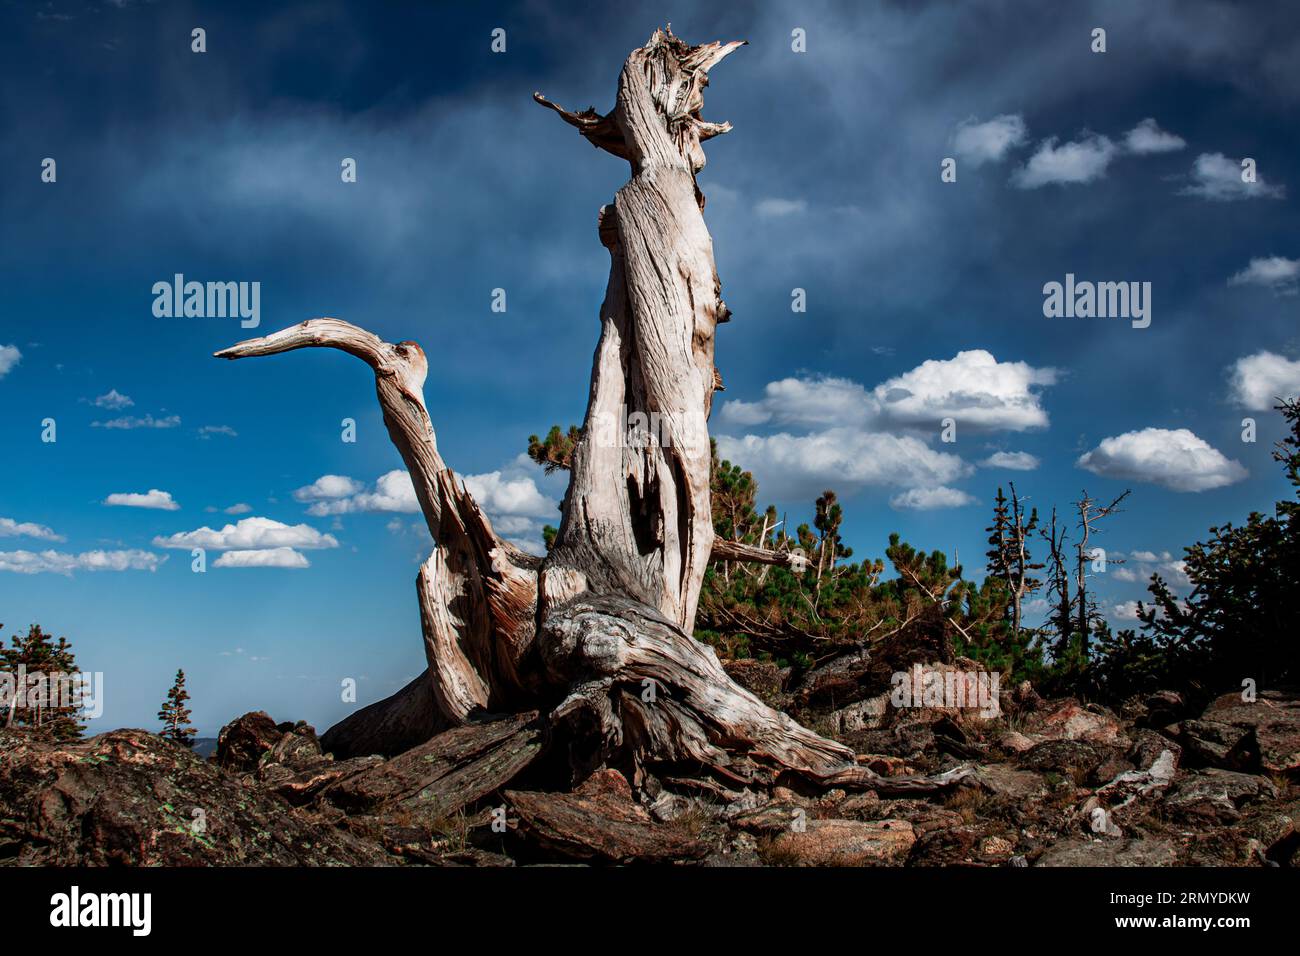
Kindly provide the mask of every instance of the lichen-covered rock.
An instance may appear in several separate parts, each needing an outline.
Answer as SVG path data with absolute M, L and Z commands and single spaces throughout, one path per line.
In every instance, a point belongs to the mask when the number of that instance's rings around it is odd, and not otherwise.
M 1017 731 L 1007 731 L 999 736 L 996 741 L 998 748 L 1007 753 L 1014 754 L 1023 753 L 1035 747 L 1036 741 Z
M 1300 774 L 1300 693 L 1267 690 L 1260 693 L 1253 702 L 1243 701 L 1240 694 L 1229 694 L 1219 697 L 1206 708 L 1203 718 L 1253 732 L 1259 751 L 1260 769 L 1271 773 Z
M 1171 840 L 1151 838 L 1113 839 L 1104 838 L 1071 837 L 1049 846 L 1037 858 L 1034 865 L 1045 867 L 1157 867 L 1174 865 L 1177 858 L 1177 848 Z
M 1164 801 L 1165 810 L 1180 821 L 1227 823 L 1240 819 L 1242 807 L 1263 799 L 1275 799 L 1278 795 L 1274 784 L 1264 777 L 1211 768 L 1184 774 L 1173 786 Z
M 248 866 L 285 865 L 381 865 L 392 861 L 384 851 L 291 806 L 276 795 L 243 785 L 239 779 L 184 747 L 142 730 L 124 729 L 77 741 L 53 741 L 19 730 L 0 731 L 0 805 L 7 809 L 0 823 L 0 850 L 22 865 Z
M 1052 702 L 1041 707 L 1025 720 L 1025 726 L 1027 735 L 1050 740 L 1082 740 L 1095 743 L 1128 743 L 1127 739 L 1122 736 L 1120 720 L 1106 708 L 1095 705 L 1085 705 L 1074 699 L 1067 699 Z
M 270 765 L 278 765 L 293 771 L 300 771 L 319 764 L 328 758 L 323 755 L 319 742 L 313 727 L 302 720 L 292 725 L 284 724 L 276 725 L 280 737 L 267 752 L 260 757 L 259 770 Z
M 1171 752 L 1175 767 L 1182 766 L 1182 748 L 1169 737 L 1156 731 L 1146 728 L 1137 730 L 1131 735 L 1133 743 L 1127 755 L 1129 760 L 1140 770 L 1147 770 L 1167 751 Z
M 249 712 L 222 728 L 219 734 L 215 756 L 216 763 L 223 768 L 236 772 L 255 772 L 263 755 L 279 743 L 283 733 L 269 715 L 262 711 Z
M 1208 767 L 1234 771 L 1251 772 L 1260 769 L 1261 761 L 1260 749 L 1254 727 L 1244 727 L 1217 720 L 1188 720 L 1173 726 L 1172 732 L 1183 749 L 1187 764 L 1196 767 Z
M 880 728 L 886 723 L 889 711 L 888 694 L 883 694 L 875 697 L 864 699 L 831 712 L 826 718 L 831 733 L 837 735 L 848 734 L 864 730 L 872 730 Z
M 1111 745 L 1078 739 L 1057 739 L 1042 742 L 1018 756 L 1020 767 L 1042 773 L 1055 773 L 1067 776 L 1078 784 L 1095 777 L 1096 771 L 1106 765 L 1108 772 L 1120 764 L 1116 762 L 1125 755 L 1126 750 Z M 1124 768 L 1131 768 L 1131 764 L 1124 763 Z
M 1007 798 L 1014 801 L 1023 802 L 1042 795 L 1048 789 L 1041 774 L 1025 770 L 1019 770 L 1005 764 L 988 764 L 976 766 L 976 778 L 982 786 L 994 795 Z

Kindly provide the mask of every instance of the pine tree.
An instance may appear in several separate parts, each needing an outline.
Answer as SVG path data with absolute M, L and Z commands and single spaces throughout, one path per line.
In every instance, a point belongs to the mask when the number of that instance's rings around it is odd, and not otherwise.
M 1243 524 L 1210 527 L 1210 539 L 1185 548 L 1184 571 L 1193 588 L 1183 599 L 1157 574 L 1152 576 L 1149 587 L 1153 602 L 1138 605 L 1138 616 L 1147 639 L 1153 642 L 1164 664 L 1154 680 L 1203 689 L 1206 694 L 1241 686 L 1242 679 L 1252 678 L 1260 688 L 1300 681 L 1300 654 L 1297 643 L 1300 628 L 1300 434 L 1300 401 L 1283 401 L 1277 406 L 1290 428 L 1273 453 L 1293 491 L 1293 497 L 1275 502 L 1272 514 L 1252 512 Z M 1141 663 L 1131 655 L 1115 660 L 1129 676 Z
M 1068 532 L 1063 522 L 1058 523 L 1057 508 L 1053 507 L 1048 526 L 1040 529 L 1040 534 L 1049 549 L 1047 566 L 1048 578 L 1047 594 L 1051 607 L 1048 617 L 1048 626 L 1055 634 L 1053 653 L 1054 663 L 1059 670 L 1068 671 L 1082 667 L 1079 657 L 1079 645 L 1073 640 L 1074 628 L 1074 616 L 1073 611 L 1075 599 L 1071 586 L 1071 577 L 1067 553 Z
M 535 435 L 529 436 L 527 451 L 529 457 L 542 466 L 548 475 L 558 470 L 569 470 L 572 465 L 572 457 L 576 446 L 582 435 L 582 431 L 577 425 L 570 425 L 567 434 L 561 431 L 559 425 L 553 425 L 544 440 Z
M 1032 576 L 1031 572 L 1043 569 L 1044 564 L 1033 562 L 1027 541 L 1037 528 L 1039 519 L 1036 508 L 1031 510 L 1026 519 L 1021 500 L 1012 482 L 1010 499 L 1006 498 L 999 485 L 995 502 L 993 525 L 985 529 L 992 534 L 987 541 L 992 546 L 986 554 L 989 577 L 1001 582 L 1007 593 L 1007 619 L 1014 633 L 1019 633 L 1022 628 L 1022 611 L 1025 598 L 1040 588 L 1043 583 Z
M 7 726 L 22 725 L 47 728 L 60 740 L 80 737 L 86 726 L 81 721 L 81 712 L 79 674 L 71 644 L 62 635 L 57 641 L 37 624 L 32 624 L 25 636 L 12 636 L 10 648 L 0 647 L 0 663 L 7 672 L 16 674 L 20 666 L 24 668 L 29 680 L 38 673 L 44 677 L 34 701 L 20 707 L 18 693 L 11 699 L 5 720 Z M 29 684 L 28 693 L 38 689 Z
M 823 574 L 833 572 L 837 560 L 852 557 L 852 549 L 843 545 L 839 530 L 843 520 L 843 511 L 834 491 L 828 489 L 815 501 L 815 512 L 814 525 L 818 532 L 816 562 L 818 590 Z
M 184 704 L 191 698 L 185 687 L 185 676 L 183 670 L 178 669 L 174 684 L 169 691 L 166 699 L 157 716 L 164 726 L 161 736 L 170 739 L 187 747 L 193 747 L 196 731 L 189 723 L 191 716 L 190 710 Z

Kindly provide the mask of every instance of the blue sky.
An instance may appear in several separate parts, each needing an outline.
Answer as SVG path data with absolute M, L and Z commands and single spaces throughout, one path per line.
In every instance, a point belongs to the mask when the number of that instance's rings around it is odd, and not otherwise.
M 1175 578 L 1182 547 L 1286 493 L 1269 451 L 1282 428 L 1267 399 L 1300 388 L 1295 325 L 1300 257 L 1294 206 L 1300 183 L 1300 21 L 1283 6 L 1194 2 L 895 4 L 306 4 L 54 2 L 0 6 L 0 171 L 0 448 L 0 618 L 8 632 L 36 621 L 73 641 L 83 668 L 106 672 L 105 716 L 93 726 L 150 725 L 177 666 L 188 672 L 196 723 L 206 735 L 249 708 L 325 727 L 349 712 L 338 685 L 355 677 L 361 705 L 389 694 L 424 667 L 413 578 L 429 544 L 395 470 L 367 368 L 343 354 L 307 352 L 230 364 L 210 354 L 251 334 L 232 318 L 155 318 L 152 285 L 172 278 L 261 283 L 261 333 L 322 314 L 346 318 L 393 340 L 418 339 L 431 357 L 426 396 L 444 454 L 512 539 L 535 544 L 564 486 L 518 458 L 530 433 L 581 420 L 608 260 L 595 235 L 595 216 L 628 171 L 530 101 L 534 89 L 569 107 L 609 109 L 623 56 L 667 20 L 688 41 L 750 40 L 713 73 L 704 115 L 736 128 L 710 144 L 701 182 L 731 323 L 718 330 L 717 361 L 726 384 L 712 430 L 793 521 L 829 486 L 846 501 L 845 535 L 859 557 L 881 555 L 890 531 L 980 566 L 992 492 L 1010 478 L 1041 509 L 1134 489 L 1126 512 L 1111 519 L 1101 542 L 1130 561 L 1095 582 L 1118 624 L 1155 568 Z M 1043 316 L 1043 285 L 1078 280 L 1151 282 L 1151 322 Z M 223 554 L 290 546 L 300 567 L 214 567 Z M 187 536 L 208 527 L 208 572 L 191 573 Z M 340 182 L 342 158 L 357 159 L 357 183 Z M 191 53 L 192 28 L 206 29 L 207 53 Z M 952 415 L 958 440 L 941 442 L 939 420 Z M 1258 441 L 1240 440 L 1245 416 L 1258 419 Z M 957 182 L 940 181 L 943 158 L 957 159 Z M 340 441 L 342 419 L 356 419 L 357 442 Z M 1091 52 L 1093 28 L 1106 28 L 1107 52 Z M 57 182 L 41 182 L 43 158 L 57 160 Z M 1243 157 L 1256 160 L 1256 182 L 1240 181 Z M 495 27 L 506 29 L 506 53 L 489 49 Z M 495 288 L 507 290 L 507 312 L 490 311 Z M 807 312 L 790 310 L 794 288 L 806 290 Z M 806 31 L 806 53 L 790 49 L 793 29 Z M 41 441 L 45 418 L 56 420 L 57 442 Z

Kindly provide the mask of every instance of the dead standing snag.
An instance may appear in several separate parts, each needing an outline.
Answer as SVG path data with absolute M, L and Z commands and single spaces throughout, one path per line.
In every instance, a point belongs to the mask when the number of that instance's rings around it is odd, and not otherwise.
M 502 540 L 440 456 L 422 392 L 428 360 L 413 341 L 394 345 L 343 321 L 322 318 L 216 353 L 229 360 L 308 347 L 340 348 L 370 364 L 389 434 L 402 455 L 436 546 L 416 581 L 429 668 L 424 679 L 338 724 L 325 738 L 338 752 L 394 752 L 432 732 L 490 712 L 549 711 L 552 742 L 564 746 L 577 777 L 605 764 L 621 768 L 636 785 L 655 767 L 671 767 L 737 784 L 766 784 L 787 773 L 819 785 L 915 794 L 953 786 L 965 773 L 930 779 L 884 778 L 854 763 L 850 749 L 809 731 L 731 681 L 712 650 L 691 637 L 701 585 L 713 549 L 707 421 L 719 379 L 714 364 L 714 328 L 728 319 L 695 176 L 705 163 L 701 144 L 731 128 L 699 117 L 710 70 L 742 43 L 712 43 L 692 47 L 663 29 L 626 58 L 613 111 L 571 113 L 536 95 L 594 145 L 631 163 L 631 178 L 599 216 L 599 238 L 612 257 L 584 427 L 572 457 L 571 475 L 556 543 L 544 560 L 525 555 Z M 655 416 L 661 424 L 662 441 L 608 440 L 608 424 Z

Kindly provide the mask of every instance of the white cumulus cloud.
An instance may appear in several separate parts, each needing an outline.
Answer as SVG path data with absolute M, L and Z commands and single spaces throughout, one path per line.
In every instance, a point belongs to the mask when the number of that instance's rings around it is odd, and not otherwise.
M 0 347 L 0 378 L 2 378 L 10 372 L 21 361 L 21 352 L 15 345 L 5 345 Z
M 213 550 L 256 550 L 283 547 L 305 549 L 337 548 L 338 542 L 332 535 L 324 534 L 305 524 L 291 526 L 265 517 L 248 517 L 217 530 L 205 526 L 193 531 L 155 537 L 152 544 L 157 547 L 181 549 L 202 548 Z
M 1179 492 L 1196 492 L 1230 485 L 1245 478 L 1248 472 L 1238 461 L 1231 460 L 1187 429 L 1148 428 L 1104 439 L 1096 448 L 1079 457 L 1076 464 L 1092 473 L 1121 480 L 1133 480 L 1154 483 Z
M 1228 285 L 1255 285 L 1269 288 L 1279 294 L 1288 295 L 1295 294 L 1300 286 L 1300 259 L 1290 259 L 1278 256 L 1251 258 L 1247 267 L 1233 275 L 1228 281 Z
M 1013 184 L 1024 189 L 1033 189 L 1052 184 L 1083 184 L 1102 178 L 1118 150 L 1114 143 L 1107 137 L 1095 134 L 1084 134 L 1081 139 L 1059 145 L 1056 136 L 1043 141 L 1024 166 L 1017 170 L 1012 177 Z
M 405 470 L 396 469 L 381 476 L 370 490 L 363 483 L 347 477 L 335 475 L 324 475 L 311 485 L 294 491 L 294 497 L 301 501 L 312 501 L 307 514 L 318 516 L 338 515 L 359 512 L 387 512 L 410 513 L 418 512 L 420 508 L 409 474 Z
M 64 536 L 58 535 L 49 527 L 30 522 L 19 522 L 11 518 L 0 517 L 0 537 L 26 537 L 57 542 L 61 542 L 65 540 Z
M 299 501 L 314 501 L 344 498 L 359 493 L 365 487 L 362 483 L 346 476 L 328 474 L 322 476 L 311 484 L 297 489 L 293 493 L 293 497 Z
M 1265 350 L 1239 359 L 1230 367 L 1229 380 L 1231 396 L 1236 403 L 1250 410 L 1263 411 L 1271 409 L 1276 405 L 1278 399 L 1294 399 L 1300 395 L 1300 361 L 1293 361 L 1282 356 Z
M 1037 368 L 1023 362 L 1000 362 L 987 350 L 967 350 L 945 360 L 929 360 L 903 374 L 884 381 L 870 390 L 848 379 L 822 376 L 784 379 L 765 385 L 763 398 L 754 402 L 730 400 L 719 409 L 720 422 L 743 427 L 766 424 L 814 427 L 905 425 L 937 430 L 942 418 L 952 417 L 963 427 L 979 430 L 1022 430 L 1047 426 L 1049 420 L 1037 388 L 1056 384 L 1057 372 L 1051 367 Z
M 937 489 L 973 471 L 959 456 L 932 448 L 927 442 L 938 437 L 943 419 L 954 418 L 960 431 L 1024 430 L 1045 427 L 1049 422 L 1039 389 L 1057 382 L 1056 369 L 1034 367 L 1024 362 L 998 361 L 991 353 L 979 349 L 959 352 L 950 359 L 931 360 L 870 388 L 846 378 L 823 376 L 792 377 L 769 383 L 758 401 L 727 401 L 718 411 L 719 422 L 745 429 L 761 425 L 786 426 L 786 430 L 774 435 L 717 435 L 719 453 L 753 471 L 766 492 L 778 498 L 804 496 L 831 486 L 845 491 L 867 486 Z M 1024 453 L 1000 453 L 989 460 L 1007 468 L 1036 466 L 1036 460 Z
M 310 567 L 310 563 L 304 555 L 290 547 L 285 546 L 276 548 L 226 551 L 213 564 L 213 568 L 235 568 L 268 567 L 298 569 Z
M 1015 452 L 997 451 L 979 463 L 981 467 L 1021 471 L 1028 471 L 1037 469 L 1041 463 L 1037 457 L 1029 453 L 1020 451 Z
M 804 426 L 865 424 L 878 414 L 876 402 L 863 385 L 844 378 L 820 376 L 808 378 L 788 378 L 766 384 L 763 398 L 757 402 L 727 401 L 718 412 L 722 423 L 746 426 L 769 423 Z
M 1116 619 L 1124 621 L 1138 621 L 1138 603 L 1135 599 L 1114 605 L 1113 614 Z
M 1125 145 L 1130 152 L 1141 155 L 1170 152 L 1183 149 L 1186 145 L 1186 141 L 1177 135 L 1161 129 L 1154 118 L 1145 118 L 1125 135 Z
M 509 477 L 499 470 L 477 475 L 466 475 L 463 480 L 466 488 L 474 498 L 489 514 L 552 518 L 557 516 L 557 502 L 543 495 L 530 477 Z
M 742 438 L 717 436 L 719 455 L 753 471 L 765 492 L 779 498 L 803 495 L 833 486 L 839 489 L 869 486 L 935 486 L 966 476 L 971 469 L 957 455 L 936 451 L 916 436 L 840 429 L 830 429 L 801 437 L 785 433 L 768 436 L 747 435 Z
M 999 162 L 1015 147 L 1025 143 L 1027 128 L 1022 116 L 1015 114 L 1004 114 L 982 123 L 972 118 L 960 123 L 952 137 L 953 149 L 966 165 L 976 168 L 986 164 Z
M 116 389 L 112 389 L 107 393 L 97 397 L 91 402 L 95 407 L 113 410 L 119 410 L 133 406 L 134 402 L 130 397 L 120 393 Z
M 873 393 L 882 417 L 895 423 L 938 428 L 941 418 L 952 417 L 962 427 L 984 430 L 1001 429 L 1017 431 L 1048 426 L 1048 417 L 1036 388 L 1055 384 L 1058 375 L 1054 368 L 1036 368 L 1024 362 L 1000 362 L 986 350 L 961 351 L 951 360 L 928 360 L 913 370 L 876 386 Z
M 172 495 L 168 492 L 157 489 L 151 489 L 145 493 L 112 493 L 105 498 L 103 504 L 110 506 L 119 506 L 172 511 L 179 510 L 180 505 L 172 499 Z
M 538 554 L 543 550 L 541 532 L 543 520 L 558 521 L 558 501 L 542 493 L 529 472 L 537 467 L 524 455 L 514 461 L 492 472 L 461 476 L 465 487 L 488 516 L 496 530 L 515 545 Z M 372 487 L 344 476 L 328 475 L 293 493 L 298 500 L 311 502 L 307 513 L 317 517 L 358 513 L 417 513 L 421 510 L 408 471 L 396 469 L 379 477 Z
M 964 491 L 947 487 L 940 486 L 928 488 L 914 488 L 893 496 L 890 500 L 890 506 L 897 510 L 933 510 L 966 506 L 975 503 L 976 499 Z

